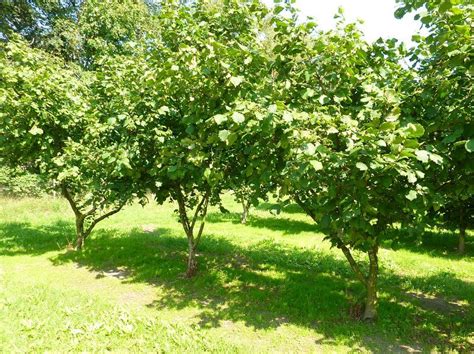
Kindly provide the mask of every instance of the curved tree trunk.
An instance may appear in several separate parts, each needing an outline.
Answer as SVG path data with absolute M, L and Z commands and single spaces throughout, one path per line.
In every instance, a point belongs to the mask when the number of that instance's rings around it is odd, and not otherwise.
M 198 266 L 196 256 L 195 247 L 194 243 L 192 239 L 188 238 L 188 257 L 186 274 L 186 278 L 190 278 L 194 277 L 197 273 L 197 268 Z
M 180 185 L 176 190 L 175 196 L 178 203 L 178 209 L 181 223 L 184 229 L 188 242 L 188 252 L 187 269 L 185 274 L 186 278 L 193 278 L 197 273 L 197 267 L 196 250 L 201 238 L 204 228 L 210 193 L 206 192 L 202 199 L 196 207 L 196 209 L 193 218 L 190 220 L 187 215 L 185 199 L 182 193 Z M 202 219 L 196 237 L 194 232 L 197 220 L 201 215 Z
M 377 315 L 377 287 L 378 265 L 378 259 L 377 255 L 378 249 L 377 247 L 373 247 L 368 253 L 370 262 L 369 269 L 369 275 L 366 282 L 366 291 L 367 291 L 364 311 L 363 316 L 363 320 L 372 320 L 376 319 Z
M 85 218 L 81 215 L 76 215 L 76 243 L 75 248 L 76 250 L 80 250 L 83 248 L 84 242 L 86 236 L 84 230 L 84 220 Z
M 332 237 L 336 240 L 338 249 L 341 249 L 358 279 L 364 286 L 366 290 L 366 294 L 364 307 L 364 311 L 362 315 L 362 320 L 375 320 L 377 317 L 377 288 L 378 266 L 378 243 L 368 251 L 369 261 L 369 273 L 367 277 L 353 257 L 349 248 L 346 246 L 342 240 L 342 231 L 340 230 L 337 234 L 333 234 Z
M 249 210 L 249 206 L 248 205 L 242 197 L 241 205 L 242 203 L 242 211 L 243 209 L 241 216 L 241 224 L 245 224 L 247 223 L 247 219 Z
M 119 212 L 123 207 L 126 203 L 121 203 L 119 206 L 96 218 L 91 221 L 87 228 L 85 228 L 85 221 L 87 217 L 93 216 L 97 209 L 97 206 L 92 206 L 90 210 L 86 212 L 81 211 L 77 205 L 75 200 L 73 196 L 64 183 L 62 183 L 61 186 L 62 193 L 69 203 L 75 215 L 76 225 L 76 237 L 75 250 L 80 250 L 84 247 L 84 242 L 90 234 L 94 228 L 96 224 L 105 219 Z

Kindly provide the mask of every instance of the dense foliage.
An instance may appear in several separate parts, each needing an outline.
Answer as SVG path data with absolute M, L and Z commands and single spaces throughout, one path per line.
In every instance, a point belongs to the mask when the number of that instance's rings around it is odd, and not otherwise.
M 81 248 L 94 226 L 135 198 L 146 204 L 150 191 L 158 204 L 173 200 L 188 241 L 187 278 L 197 274 L 196 250 L 203 234 L 208 205 L 219 205 L 222 192 L 231 188 L 243 204 L 243 222 L 250 207 L 273 192 L 283 199 L 295 201 L 319 226 L 333 246 L 340 248 L 365 290 L 363 319 L 374 319 L 377 314 L 378 249 L 391 230 L 408 224 L 422 230 L 429 219 L 458 221 L 462 238 L 472 218 L 473 181 L 472 68 L 471 28 L 472 6 L 460 1 L 404 1 L 396 16 L 426 6 L 427 15 L 418 15 L 430 34 L 408 52 L 394 40 L 367 43 L 355 24 L 346 24 L 341 10 L 337 29 L 322 33 L 312 21 L 301 21 L 290 2 L 277 1 L 272 11 L 256 0 L 125 2 L 93 1 L 54 3 L 21 2 L 2 7 L 0 67 L 0 159 L 3 164 L 25 168 L 57 184 L 76 215 L 77 248 Z M 352 252 L 363 251 L 368 257 L 368 267 L 358 262 Z M 405 58 L 412 60 L 411 69 L 399 64 Z M 21 37 L 32 40 L 30 46 Z
M 8 167 L 0 167 L 0 194 L 3 195 L 15 197 L 39 197 L 45 195 L 47 190 L 47 183 L 41 180 L 40 176 L 37 174 L 30 173 L 19 167 L 13 169 Z
M 420 19 L 428 34 L 414 36 L 417 46 L 412 49 L 409 57 L 418 80 L 412 82 L 410 91 L 412 99 L 407 103 L 407 108 L 413 116 L 425 126 L 427 132 L 423 140 L 430 149 L 442 155 L 444 159 L 443 168 L 437 170 L 429 176 L 433 192 L 434 221 L 442 221 L 446 227 L 454 225 L 460 230 L 459 252 L 464 253 L 465 235 L 466 228 L 473 225 L 474 177 L 474 126 L 472 118 L 474 109 L 474 94 L 472 90 L 474 50 L 472 44 L 472 36 L 474 9 L 472 2 L 455 0 L 439 1 L 427 1 L 406 0 L 401 2 L 401 6 L 395 15 L 402 16 L 411 10 L 416 13 L 415 18 Z

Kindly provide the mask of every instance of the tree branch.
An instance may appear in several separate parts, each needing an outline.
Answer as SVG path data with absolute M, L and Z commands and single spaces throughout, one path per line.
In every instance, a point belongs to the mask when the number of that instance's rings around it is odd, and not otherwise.
M 101 216 L 96 219 L 93 220 L 91 224 L 87 229 L 85 233 L 84 238 L 88 238 L 87 237 L 92 231 L 96 224 L 105 219 L 117 213 L 122 209 L 125 204 L 126 203 L 122 203 L 119 207 L 108 212 Z
M 198 234 L 194 243 L 194 247 L 196 248 L 199 243 L 203 232 L 206 219 L 207 211 L 209 200 L 209 193 L 206 193 L 206 201 L 203 207 L 203 211 L 202 216 L 203 214 L 203 219 L 200 226 L 198 233 Z
M 295 195 L 294 198 L 296 202 L 303 210 L 309 216 L 317 223 L 316 217 L 314 214 L 314 212 L 309 209 L 299 197 L 300 196 Z
M 352 269 L 355 273 L 358 279 L 367 287 L 367 283 L 368 281 L 367 277 L 363 274 L 359 266 L 355 260 L 354 259 L 349 249 L 343 242 L 339 236 L 335 235 L 332 236 L 335 237 L 337 243 L 337 247 L 342 250 Z
M 196 208 L 195 213 L 193 217 L 192 222 L 190 227 L 191 231 L 193 231 L 198 217 L 200 212 L 202 208 L 204 203 L 208 204 L 207 203 L 209 195 L 209 193 L 207 190 L 206 192 L 202 199 Z
M 69 203 L 74 213 L 77 217 L 79 216 L 83 216 L 83 215 L 78 208 L 76 203 L 73 198 L 66 186 L 64 182 L 62 183 L 61 184 L 61 190 L 63 195 Z
M 182 225 L 188 237 L 192 237 L 192 231 L 190 228 L 189 220 L 187 216 L 185 203 L 183 195 L 181 189 L 180 185 L 177 185 L 176 192 L 176 199 L 178 203 L 179 212 Z

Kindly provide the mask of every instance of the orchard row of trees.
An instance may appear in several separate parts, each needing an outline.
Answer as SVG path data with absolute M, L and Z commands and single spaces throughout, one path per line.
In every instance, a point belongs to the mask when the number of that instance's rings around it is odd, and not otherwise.
M 282 200 L 295 202 L 316 222 L 332 244 L 343 252 L 356 276 L 366 289 L 364 319 L 376 318 L 379 243 L 395 228 L 412 227 L 422 230 L 434 224 L 455 225 L 460 231 L 460 251 L 464 250 L 465 231 L 473 223 L 473 173 L 474 127 L 472 123 L 472 3 L 459 0 L 401 0 L 396 16 L 415 13 L 429 34 L 425 37 L 415 36 L 416 46 L 408 51 L 394 39 L 367 44 L 356 24 L 346 24 L 341 10 L 337 16 L 337 29 L 322 33 L 313 21 L 300 21 L 291 1 L 277 1 L 271 10 L 257 0 L 136 1 L 38 1 L 22 1 L 2 3 L 0 10 L 0 163 L 13 167 L 21 166 L 58 185 L 75 214 L 77 237 L 76 246 L 79 250 L 98 222 L 120 211 L 126 204 L 136 199 L 147 204 L 150 191 L 158 204 L 173 200 L 188 241 L 187 277 L 197 274 L 196 250 L 203 235 L 208 206 L 220 204 L 221 192 L 232 189 L 244 206 L 244 212 L 272 192 Z M 354 249 L 367 253 L 368 267 L 360 263 L 353 256 Z

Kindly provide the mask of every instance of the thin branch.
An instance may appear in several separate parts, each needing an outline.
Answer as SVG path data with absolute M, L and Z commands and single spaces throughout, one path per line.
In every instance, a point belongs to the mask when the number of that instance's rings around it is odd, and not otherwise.
M 83 216 L 79 209 L 78 208 L 72 196 L 66 186 L 65 183 L 61 183 L 61 190 L 64 197 L 66 198 L 74 212 L 76 216 Z
M 337 247 L 341 249 L 349 263 L 352 269 L 355 273 L 358 279 L 367 287 L 368 280 L 367 278 L 362 272 L 359 266 L 355 260 L 354 259 L 349 249 L 343 242 L 340 238 L 339 236 L 334 236 L 336 237 Z
M 316 217 L 313 211 L 310 210 L 299 197 L 299 196 L 295 195 L 294 198 L 296 202 L 305 212 L 308 215 L 317 223 Z
M 85 214 L 85 218 L 86 217 L 93 215 L 97 209 L 97 207 L 95 204 L 92 209 Z
M 203 208 L 203 214 L 202 212 L 203 218 L 198 233 L 198 234 L 194 243 L 194 247 L 196 248 L 199 243 L 204 229 L 204 224 L 205 226 L 207 212 L 209 200 L 209 193 L 206 193 L 206 201 Z
M 188 237 L 192 236 L 192 231 L 190 228 L 189 220 L 187 216 L 184 198 L 181 189 L 180 185 L 178 185 L 176 189 L 176 197 L 178 204 L 179 211 L 181 222 L 186 233 Z
M 91 233 L 96 224 L 105 219 L 117 213 L 122 209 L 125 204 L 126 203 L 122 203 L 119 207 L 110 211 L 105 214 L 104 214 L 96 219 L 93 220 L 93 221 L 85 233 L 85 238 Z
M 190 227 L 191 231 L 193 231 L 198 217 L 203 206 L 203 205 L 208 199 L 209 192 L 207 191 L 200 202 L 196 208 L 195 213 L 193 217 L 192 222 Z

